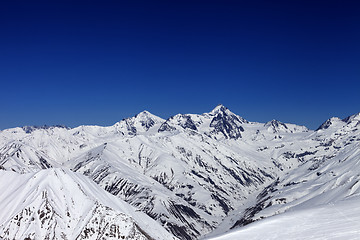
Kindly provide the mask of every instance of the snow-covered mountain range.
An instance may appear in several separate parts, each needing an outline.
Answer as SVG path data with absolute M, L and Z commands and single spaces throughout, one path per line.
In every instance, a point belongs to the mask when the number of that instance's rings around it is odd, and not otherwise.
M 0 238 L 7 239 L 21 238 L 36 239 L 55 236 L 56 239 L 101 239 L 115 239 L 119 237 L 138 239 L 194 239 L 212 237 L 243 226 L 258 220 L 289 211 L 335 203 L 358 196 L 360 169 L 358 165 L 360 158 L 360 113 L 344 119 L 332 118 L 324 122 L 315 132 L 305 127 L 273 120 L 266 123 L 251 122 L 233 113 L 221 104 L 214 109 L 204 114 L 179 114 L 164 120 L 146 111 L 107 127 L 93 126 L 81 126 L 74 128 L 60 126 L 28 127 L 7 129 L 0 132 L 0 186 L 2 191 L 0 205 L 8 211 L 0 212 Z

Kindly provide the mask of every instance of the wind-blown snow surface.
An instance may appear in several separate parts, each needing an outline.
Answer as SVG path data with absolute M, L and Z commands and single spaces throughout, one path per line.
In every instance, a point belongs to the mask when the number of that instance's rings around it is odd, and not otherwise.
M 201 114 L 178 114 L 166 120 L 157 117 L 146 111 L 108 127 L 90 126 L 82 126 L 71 129 L 64 127 L 29 127 L 8 129 L 0 132 L 0 168 L 21 173 L 35 173 L 40 170 L 57 167 L 66 168 L 86 176 L 103 189 L 125 201 L 154 219 L 172 234 L 182 239 L 195 239 L 210 233 L 218 234 L 263 218 L 287 211 L 303 199 L 316 197 L 321 191 L 311 194 L 317 185 L 329 181 L 330 173 L 325 174 L 328 164 L 347 158 L 348 167 L 334 166 L 335 172 L 345 169 L 350 172 L 337 181 L 341 182 L 351 178 L 350 182 L 355 184 L 357 177 L 350 178 L 355 174 L 350 165 L 359 159 L 358 145 L 360 141 L 359 132 L 359 113 L 343 120 L 336 118 L 329 119 L 315 131 L 308 130 L 306 127 L 282 123 L 276 120 L 265 123 L 250 122 L 235 114 L 220 104 L 212 112 Z M 344 194 L 333 200 L 342 200 L 348 195 Z M 309 191 L 303 183 L 312 184 Z M 280 193 L 287 197 L 279 197 L 274 194 Z M 318 183 L 311 182 L 315 179 L 320 179 Z
M 213 240 L 227 240 L 242 239 L 261 240 L 265 239 L 270 240 L 310 240 L 314 239 L 339 240 L 355 240 L 359 239 L 360 233 L 360 197 L 351 198 L 351 199 L 314 207 L 305 208 L 301 210 L 295 210 L 259 221 L 242 228 L 221 236 L 210 239 Z

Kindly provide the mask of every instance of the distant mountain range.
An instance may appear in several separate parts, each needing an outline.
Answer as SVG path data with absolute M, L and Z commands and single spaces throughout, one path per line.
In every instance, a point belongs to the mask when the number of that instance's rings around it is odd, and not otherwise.
M 207 114 L 179 114 L 164 120 L 146 111 L 107 127 L 95 126 L 80 126 L 72 129 L 62 126 L 27 127 L 7 129 L 0 132 L 0 207 L 6 211 L 0 212 L 0 239 L 199 239 L 221 235 L 230 230 L 234 231 L 250 223 L 286 212 L 331 204 L 358 197 L 360 182 L 360 113 L 344 119 L 332 118 L 326 121 L 315 131 L 294 124 L 284 123 L 275 120 L 265 123 L 250 122 L 232 112 L 223 105 L 219 105 Z

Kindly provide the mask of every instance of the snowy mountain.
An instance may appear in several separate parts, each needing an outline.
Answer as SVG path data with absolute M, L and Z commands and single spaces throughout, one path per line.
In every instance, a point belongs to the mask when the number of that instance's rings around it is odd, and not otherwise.
M 0 162 L 1 174 L 11 171 L 19 173 L 16 178 L 48 171 L 43 169 L 66 169 L 66 175 L 81 173 L 88 182 L 92 183 L 115 196 L 120 201 L 125 201 L 161 224 L 169 233 L 181 239 L 195 239 L 205 236 L 213 236 L 264 218 L 288 211 L 296 206 L 300 206 L 310 199 L 317 199 L 331 189 L 337 189 L 328 201 L 317 200 L 319 205 L 342 200 L 350 195 L 343 192 L 357 182 L 357 167 L 352 167 L 359 158 L 359 114 L 351 116 L 343 120 L 336 118 L 329 119 L 315 131 L 310 130 L 305 127 L 273 120 L 266 123 L 251 122 L 233 113 L 223 105 L 218 105 L 214 110 L 203 114 L 179 114 L 164 120 L 146 111 L 108 127 L 92 126 L 82 126 L 72 129 L 61 126 L 45 127 L 29 127 L 8 129 L 0 132 Z M 325 184 L 329 187 L 317 191 L 319 184 Z M 2 216 L 0 220 L 4 222 L 6 217 Z M 339 184 L 348 180 L 348 184 Z M 61 203 L 64 199 L 56 198 Z M 357 192 L 354 186 L 351 191 Z
M 108 193 L 84 176 L 62 169 L 55 168 L 47 170 L 41 170 L 35 173 L 21 174 L 8 171 L 1 171 L 0 178 L 0 206 L 1 210 L 0 215 L 0 239 L 7 239 L 145 239 L 175 239 L 157 223 L 143 213 L 135 211 L 133 207 Z
M 311 138 L 318 142 L 310 147 L 306 151 L 311 158 L 303 163 L 295 170 L 291 171 L 279 178 L 266 188 L 258 195 L 257 202 L 254 206 L 246 210 L 243 218 L 238 221 L 236 225 L 242 225 L 253 221 L 284 212 L 290 209 L 295 208 L 326 204 L 349 198 L 349 197 L 359 195 L 360 191 L 358 182 L 360 182 L 360 129 L 358 128 L 360 120 L 354 115 L 340 122 L 338 118 L 333 118 L 327 121 L 315 132 L 311 134 Z
M 147 111 L 143 111 L 135 116 L 130 118 L 125 119 L 119 122 L 114 125 L 118 132 L 123 134 L 124 135 L 135 135 L 141 133 L 147 132 L 148 131 L 153 127 L 157 125 L 161 124 L 165 121 L 164 120 L 152 114 Z
M 278 132 L 286 133 L 305 132 L 309 131 L 308 130 L 306 127 L 302 126 L 298 126 L 294 124 L 286 124 L 281 122 L 277 120 L 273 120 L 264 124 L 265 127 L 267 127 L 267 130 L 273 133 L 280 133 Z

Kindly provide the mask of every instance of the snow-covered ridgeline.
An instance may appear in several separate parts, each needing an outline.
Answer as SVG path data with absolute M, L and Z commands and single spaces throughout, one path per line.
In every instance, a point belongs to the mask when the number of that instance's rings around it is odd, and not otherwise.
M 5 239 L 122 239 L 175 239 L 156 222 L 144 214 L 135 210 L 132 206 L 106 192 L 93 182 L 84 176 L 65 169 L 55 168 L 21 175 L 17 173 L 0 170 L 0 189 L 2 193 L 0 197 L 0 238 Z
M 286 207 L 271 212 L 267 206 L 276 205 L 280 200 L 272 199 L 270 188 L 276 192 L 277 186 L 286 189 L 286 181 L 290 182 L 289 176 L 296 176 L 294 169 L 304 169 L 299 177 L 308 174 L 305 169 L 321 167 L 330 160 L 344 153 L 358 142 L 359 113 L 343 120 L 331 119 L 326 122 L 316 131 L 309 130 L 305 127 L 292 124 L 285 124 L 275 120 L 265 123 L 250 122 L 235 114 L 221 104 L 210 112 L 202 114 L 179 114 L 165 120 L 145 111 L 131 118 L 125 119 L 109 127 L 83 126 L 71 129 L 62 126 L 33 128 L 29 127 L 9 129 L 0 132 L 0 168 L 21 173 L 33 173 L 43 169 L 58 167 L 67 168 L 80 173 L 91 179 L 102 188 L 139 209 L 156 220 L 175 236 L 184 239 L 195 239 L 212 231 L 221 224 L 219 232 L 224 231 L 235 225 L 239 226 L 252 221 L 284 211 L 290 207 Z

